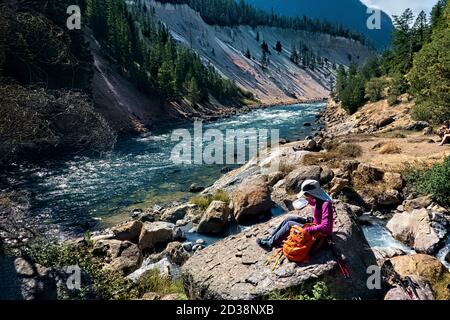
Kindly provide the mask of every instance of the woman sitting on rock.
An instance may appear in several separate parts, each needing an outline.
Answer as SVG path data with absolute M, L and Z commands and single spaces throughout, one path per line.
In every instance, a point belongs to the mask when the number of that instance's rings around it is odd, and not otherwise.
M 333 218 L 334 216 L 333 201 L 329 195 L 322 189 L 318 181 L 314 180 L 306 180 L 302 185 L 301 191 L 297 198 L 306 197 L 308 204 L 314 207 L 314 219 L 304 219 L 306 218 L 292 216 L 285 219 L 271 234 L 269 238 L 258 238 L 257 242 L 263 249 L 270 250 L 274 247 L 281 245 L 283 240 L 286 239 L 289 234 L 291 228 L 295 225 L 302 226 L 307 223 L 313 221 L 314 226 L 309 226 L 304 229 L 311 233 L 321 232 L 325 237 L 331 237 L 333 230 Z

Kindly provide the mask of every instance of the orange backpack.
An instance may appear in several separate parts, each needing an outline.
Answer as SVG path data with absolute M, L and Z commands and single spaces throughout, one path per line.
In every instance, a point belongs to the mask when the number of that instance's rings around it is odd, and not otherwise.
M 282 249 L 283 254 L 287 257 L 290 261 L 299 263 L 304 262 L 308 260 L 311 254 L 318 250 L 324 240 L 324 238 L 322 234 L 318 232 L 313 235 L 305 230 L 304 227 L 308 226 L 307 224 L 303 227 L 297 226 L 293 226 L 288 237 L 284 242 Z
M 317 251 L 324 245 L 325 241 L 325 237 L 319 232 L 315 233 L 314 235 L 306 231 L 304 228 L 308 226 L 313 226 L 313 224 L 306 224 L 302 227 L 298 226 L 291 227 L 289 237 L 283 242 L 283 246 L 277 251 L 273 257 L 269 258 L 268 264 L 272 259 L 276 258 L 275 264 L 273 266 L 272 270 L 274 270 L 280 261 L 283 255 L 289 260 L 293 262 L 300 263 L 307 261 L 313 253 Z

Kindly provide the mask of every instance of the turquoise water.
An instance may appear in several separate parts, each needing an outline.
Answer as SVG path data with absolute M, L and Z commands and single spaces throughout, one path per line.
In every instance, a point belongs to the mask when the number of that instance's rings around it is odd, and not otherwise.
M 171 135 L 174 129 L 183 128 L 193 132 L 193 123 L 187 123 L 181 127 L 173 128 L 169 127 L 153 132 L 148 137 L 121 139 L 113 151 L 101 157 L 76 157 L 51 161 L 38 165 L 17 165 L 7 173 L 0 177 L 0 191 L 23 190 L 30 193 L 33 217 L 40 226 L 52 227 L 55 234 L 81 232 L 85 229 L 93 229 L 110 225 L 119 222 L 128 216 L 132 208 L 145 208 L 185 200 L 192 196 L 188 191 L 193 182 L 207 187 L 222 175 L 221 170 L 225 167 L 234 168 L 238 165 L 180 165 L 173 163 L 170 158 L 172 149 L 178 143 L 171 140 Z M 279 129 L 281 138 L 292 140 L 304 138 L 315 131 L 314 122 L 317 114 L 325 107 L 325 103 L 317 103 L 275 107 L 258 110 L 203 124 L 203 130 L 217 129 L 224 133 L 228 129 Z M 312 128 L 303 124 L 307 122 L 313 124 Z

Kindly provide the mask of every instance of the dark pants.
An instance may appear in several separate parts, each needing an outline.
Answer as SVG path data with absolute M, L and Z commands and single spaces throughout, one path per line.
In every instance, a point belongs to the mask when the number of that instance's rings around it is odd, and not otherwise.
M 278 225 L 276 229 L 273 231 L 268 239 L 269 240 L 269 244 L 271 247 L 276 246 L 281 244 L 284 239 L 288 237 L 291 227 L 295 226 L 299 226 L 302 227 L 306 222 L 305 218 L 299 217 L 287 217 L 282 223 Z

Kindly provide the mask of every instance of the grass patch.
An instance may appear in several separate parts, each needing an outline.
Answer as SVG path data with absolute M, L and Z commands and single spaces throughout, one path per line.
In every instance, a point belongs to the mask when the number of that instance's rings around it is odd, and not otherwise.
M 156 292 L 161 295 L 178 294 L 179 298 L 185 300 L 187 299 L 186 294 L 185 296 L 183 285 L 181 279 L 173 281 L 172 279 L 165 277 L 161 276 L 157 269 L 152 269 L 146 273 L 141 277 L 136 285 L 139 297 L 149 292 Z
M 336 300 L 330 293 L 328 288 L 324 282 L 316 282 L 311 290 L 304 290 L 302 287 L 294 289 L 289 289 L 282 291 L 275 292 L 269 295 L 269 300 Z
M 410 166 L 406 167 L 403 174 L 407 183 L 408 189 L 412 190 L 419 195 L 430 195 L 434 201 L 446 207 L 450 207 L 450 157 L 447 157 L 443 163 L 436 164 L 429 166 Z
M 387 142 L 382 144 L 379 150 L 379 154 L 398 154 L 402 152 L 401 148 L 394 142 Z
M 356 158 L 362 155 L 363 153 L 361 146 L 351 143 L 345 143 L 331 142 L 324 147 L 328 150 L 324 152 L 312 153 L 306 154 L 303 158 L 303 165 L 315 165 L 319 163 L 335 163 L 336 165 L 342 160 Z M 333 165 L 330 166 L 333 167 Z
M 228 205 L 230 201 L 230 199 L 229 194 L 222 190 L 217 190 L 214 194 L 210 194 L 202 196 L 197 196 L 193 197 L 188 201 L 191 203 L 196 205 L 201 208 L 201 209 L 206 210 L 213 201 L 220 201 L 224 202 Z

